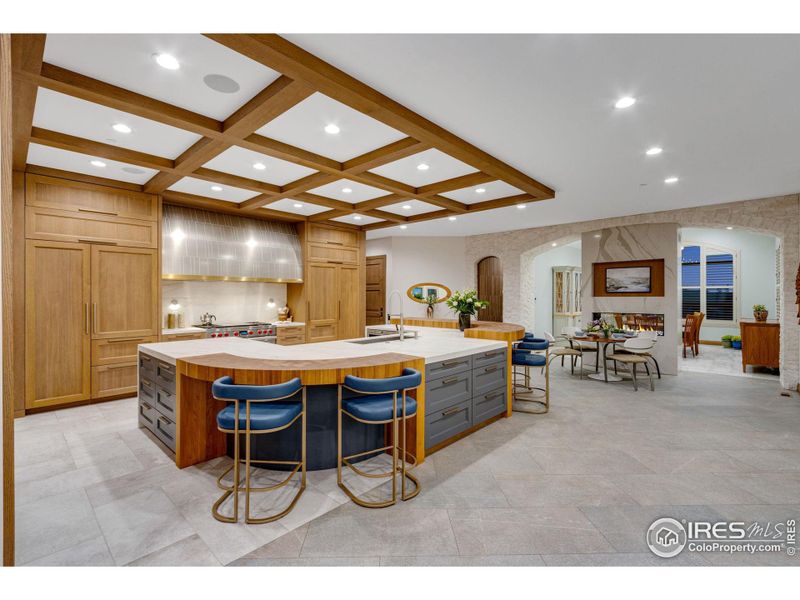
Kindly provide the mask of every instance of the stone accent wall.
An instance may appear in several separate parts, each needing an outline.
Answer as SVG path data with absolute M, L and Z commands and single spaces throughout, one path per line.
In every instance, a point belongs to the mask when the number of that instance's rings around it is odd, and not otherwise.
M 476 287 L 476 263 L 485 256 L 496 256 L 501 260 L 504 280 L 504 321 L 521 323 L 530 329 L 535 330 L 533 303 L 534 287 L 532 262 L 537 255 L 551 248 L 552 242 L 567 243 L 580 239 L 582 233 L 616 227 L 660 223 L 675 223 L 680 227 L 732 227 L 778 236 L 782 245 L 782 261 L 781 366 L 781 384 L 786 388 L 796 388 L 800 375 L 800 328 L 798 324 L 794 285 L 795 277 L 800 259 L 800 194 L 783 196 L 581 222 L 468 237 L 466 247 L 466 270 L 468 286 Z

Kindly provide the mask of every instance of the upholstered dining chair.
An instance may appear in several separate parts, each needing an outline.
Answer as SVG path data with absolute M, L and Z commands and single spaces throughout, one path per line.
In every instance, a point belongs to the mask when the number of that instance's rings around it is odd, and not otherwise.
M 595 371 L 599 373 L 599 362 L 598 345 L 591 342 L 584 342 L 571 339 L 583 331 L 578 327 L 570 326 L 562 327 L 562 335 L 569 341 L 570 347 L 580 351 L 582 355 L 581 363 L 583 364 L 583 355 L 587 353 L 595 353 Z
M 648 363 L 648 355 L 656 342 L 648 337 L 639 336 L 634 338 L 630 338 L 625 341 L 623 345 L 624 352 L 615 352 L 607 356 L 607 359 L 625 364 L 628 368 L 632 378 L 634 390 L 638 390 L 637 377 L 636 371 L 639 364 L 643 365 L 649 378 L 651 391 L 654 391 L 654 384 L 651 372 Z
M 550 343 L 549 362 L 560 357 L 562 368 L 564 364 L 565 357 L 569 357 L 571 370 L 571 373 L 574 374 L 576 363 L 579 359 L 579 378 L 582 379 L 583 371 L 583 350 L 569 345 L 569 339 L 565 336 L 560 336 L 559 340 L 549 332 L 544 332 L 544 338 Z
M 637 353 L 647 357 L 648 359 L 652 361 L 656 369 L 658 379 L 661 379 L 660 367 L 655 357 L 651 351 L 637 351 Z M 658 340 L 658 333 L 655 331 L 638 331 L 638 337 L 652 340 L 654 346 Z M 629 351 L 624 346 L 614 348 L 614 352 L 620 352 L 624 353 Z M 616 362 L 614 366 L 616 374 L 617 371 Z

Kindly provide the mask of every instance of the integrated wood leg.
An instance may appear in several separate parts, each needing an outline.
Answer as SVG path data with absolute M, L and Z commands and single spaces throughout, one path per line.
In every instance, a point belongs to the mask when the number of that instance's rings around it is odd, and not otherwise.
M 213 399 L 211 392 L 211 383 L 180 374 L 177 379 L 176 396 L 177 420 L 176 465 L 180 468 L 207 461 L 226 454 L 226 435 L 217 429 L 216 414 L 224 407 L 223 403 Z

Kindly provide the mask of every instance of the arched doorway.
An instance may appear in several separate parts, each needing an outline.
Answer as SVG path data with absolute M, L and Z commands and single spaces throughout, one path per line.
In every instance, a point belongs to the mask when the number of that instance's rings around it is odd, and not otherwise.
M 477 265 L 478 298 L 489 302 L 489 306 L 480 312 L 479 316 L 479 320 L 499 322 L 503 321 L 503 276 L 501 263 L 498 257 L 493 256 L 489 256 L 480 260 Z

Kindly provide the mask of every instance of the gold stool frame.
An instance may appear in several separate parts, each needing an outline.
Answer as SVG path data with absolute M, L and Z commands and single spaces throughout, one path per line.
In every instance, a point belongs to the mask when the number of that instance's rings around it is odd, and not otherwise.
M 545 414 L 549 412 L 550 387 L 549 375 L 550 369 L 550 355 L 549 346 L 544 350 L 545 364 L 541 366 L 545 377 L 545 388 L 531 386 L 530 365 L 513 365 L 513 355 L 512 356 L 512 411 L 533 414 Z M 535 396 L 531 398 L 522 398 L 518 396 L 517 388 L 523 389 L 532 394 L 534 389 L 543 392 L 543 396 Z M 514 408 L 515 402 L 524 402 L 538 405 L 542 407 L 541 409 L 532 409 Z M 517 367 L 523 367 L 524 369 L 522 373 L 523 383 L 517 383 L 517 378 L 518 372 Z M 529 353 L 541 355 L 541 350 L 530 350 Z
M 278 520 L 290 512 L 295 506 L 306 487 L 306 386 L 301 387 L 302 402 L 302 411 L 289 423 L 280 427 L 264 430 L 250 430 L 250 403 L 274 402 L 294 397 L 298 392 L 285 396 L 266 400 L 244 400 L 247 427 L 242 431 L 239 426 L 239 407 L 241 400 L 220 398 L 213 395 L 214 399 L 227 402 L 233 401 L 235 405 L 235 426 L 233 430 L 218 428 L 221 432 L 234 434 L 234 464 L 217 478 L 217 487 L 225 492 L 212 506 L 212 515 L 219 521 L 229 523 L 238 523 L 239 494 L 240 490 L 240 463 L 245 462 L 245 524 L 262 524 Z M 257 460 L 250 458 L 251 435 L 270 434 L 290 427 L 301 418 L 301 461 Z M 264 517 L 253 517 L 250 513 L 250 492 L 265 492 L 278 489 L 289 483 L 299 469 L 301 473 L 300 487 L 287 508 L 278 513 Z M 250 485 L 251 464 L 272 464 L 295 465 L 295 467 L 284 480 L 272 486 L 254 487 Z M 219 513 L 219 507 L 232 495 L 234 495 L 234 508 L 232 518 Z M 240 459 L 240 436 L 243 432 L 245 436 L 245 460 Z M 234 473 L 232 486 L 223 485 L 222 480 L 232 469 Z
M 381 421 L 365 421 L 342 409 L 342 390 L 346 389 L 364 396 L 384 394 L 388 392 L 364 392 L 352 388 L 343 384 L 339 384 L 337 392 L 337 484 L 348 496 L 355 503 L 366 508 L 383 508 L 396 504 L 397 498 L 397 491 L 396 474 L 401 473 L 401 499 L 405 501 L 416 497 L 421 490 L 421 486 L 417 478 L 408 471 L 406 456 L 410 456 L 413 460 L 410 468 L 416 467 L 417 461 L 416 456 L 407 450 L 406 420 L 416 415 L 406 415 L 406 395 L 407 389 L 402 389 L 402 406 L 401 417 L 397 418 L 398 398 L 398 390 L 393 390 L 393 419 Z M 342 418 L 343 414 L 358 422 L 370 425 L 381 425 L 392 424 L 392 436 L 393 444 L 346 456 L 342 456 Z M 360 476 L 372 478 L 392 477 L 392 494 L 391 499 L 380 502 L 371 502 L 361 499 L 344 484 L 342 476 L 342 468 L 343 464 Z M 392 449 L 392 471 L 383 473 L 367 473 L 348 462 L 354 458 L 358 458 L 366 455 L 385 451 Z M 398 470 L 398 422 L 402 422 L 402 436 L 403 444 L 400 470 Z M 406 478 L 414 484 L 414 490 L 406 494 Z

